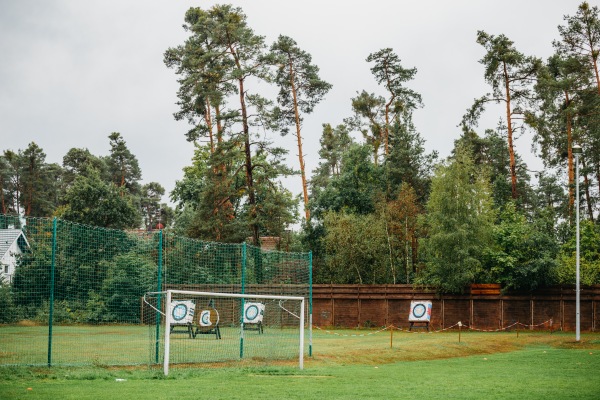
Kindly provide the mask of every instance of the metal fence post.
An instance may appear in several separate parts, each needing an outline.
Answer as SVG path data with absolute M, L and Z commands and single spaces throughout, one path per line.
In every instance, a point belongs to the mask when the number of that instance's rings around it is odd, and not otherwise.
M 157 282 L 157 293 L 162 291 L 162 262 L 163 234 L 163 230 L 159 230 L 158 251 L 158 255 Z M 159 364 L 159 358 L 160 326 L 160 313 L 156 311 L 156 327 L 155 354 L 155 363 Z M 159 293 L 157 299 L 157 309 L 160 310 L 161 308 L 161 294 Z
M 55 265 L 56 259 L 57 237 L 57 218 L 53 217 L 52 238 L 51 266 L 50 277 L 50 284 L 49 303 L 48 332 L 48 355 L 47 362 L 49 368 L 52 364 L 52 353 L 53 319 L 54 301 L 55 279 Z

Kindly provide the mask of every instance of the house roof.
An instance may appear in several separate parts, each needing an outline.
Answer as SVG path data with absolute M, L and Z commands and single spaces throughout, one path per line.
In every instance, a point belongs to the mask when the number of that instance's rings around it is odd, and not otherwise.
M 24 234 L 20 229 L 0 229 L 0 258 L 2 258 L 6 253 L 15 241 L 18 241 L 18 244 L 21 248 L 23 250 L 28 247 L 28 244 Z

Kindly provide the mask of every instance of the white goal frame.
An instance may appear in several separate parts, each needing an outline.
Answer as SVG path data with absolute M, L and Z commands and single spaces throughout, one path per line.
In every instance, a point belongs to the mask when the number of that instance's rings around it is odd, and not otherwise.
M 173 294 L 196 296 L 202 296 L 218 298 L 241 298 L 256 299 L 279 300 L 293 300 L 300 301 L 301 305 L 299 319 L 299 369 L 303 370 L 304 348 L 304 331 L 305 309 L 305 298 L 301 296 L 269 295 L 247 294 L 227 293 L 196 291 L 174 290 L 167 290 L 167 291 L 147 293 L 153 295 L 166 295 L 165 308 L 165 322 L 164 357 L 163 368 L 165 377 L 169 372 L 170 344 L 170 328 L 172 317 L 171 303 Z M 243 340 L 244 331 L 242 328 L 240 334 Z

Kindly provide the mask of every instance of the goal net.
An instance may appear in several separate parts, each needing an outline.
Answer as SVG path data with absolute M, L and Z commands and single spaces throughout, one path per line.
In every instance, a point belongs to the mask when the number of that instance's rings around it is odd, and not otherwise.
M 303 368 L 304 345 L 305 301 L 304 297 L 283 295 L 222 293 L 178 290 L 169 290 L 162 292 L 149 292 L 144 297 L 144 302 L 154 310 L 154 321 L 146 320 L 150 330 L 150 351 L 151 363 L 163 365 L 165 376 L 172 364 L 221 364 L 235 361 L 250 365 L 255 364 L 265 365 L 277 360 L 289 361 Z

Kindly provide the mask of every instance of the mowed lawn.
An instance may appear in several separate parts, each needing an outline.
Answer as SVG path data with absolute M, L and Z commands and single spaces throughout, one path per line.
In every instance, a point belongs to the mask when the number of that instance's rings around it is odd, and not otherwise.
M 428 334 L 413 334 L 397 332 L 339 331 L 332 333 L 314 330 L 314 357 L 305 359 L 305 369 L 300 371 L 292 360 L 269 365 L 262 360 L 252 364 L 202 367 L 173 366 L 168 377 L 164 377 L 161 368 L 88 366 L 80 367 L 0 367 L 0 399 L 187 399 L 195 398 L 218 399 L 246 399 L 256 397 L 263 399 L 499 399 L 600 399 L 600 334 L 583 333 L 580 342 L 575 342 L 574 333 L 520 332 L 482 333 L 476 332 L 462 332 L 460 339 L 456 331 Z

